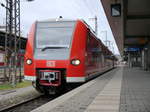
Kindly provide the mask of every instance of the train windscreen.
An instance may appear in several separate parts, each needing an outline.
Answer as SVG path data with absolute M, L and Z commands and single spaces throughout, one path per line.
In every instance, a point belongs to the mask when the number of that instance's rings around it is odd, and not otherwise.
M 45 48 L 69 48 L 70 46 L 71 41 L 72 37 L 73 30 L 74 28 L 75 22 L 67 21 L 62 21 L 56 22 L 58 21 L 54 21 L 52 22 L 39 22 L 37 23 L 36 40 L 36 48 L 42 48 L 40 49 Z
M 51 21 L 49 22 L 38 22 L 37 24 L 35 38 L 35 42 L 34 57 L 35 59 L 52 60 L 64 60 L 69 58 L 70 52 L 69 54 L 71 42 L 72 41 L 73 33 L 75 25 L 75 21 L 55 21 L 51 22 Z

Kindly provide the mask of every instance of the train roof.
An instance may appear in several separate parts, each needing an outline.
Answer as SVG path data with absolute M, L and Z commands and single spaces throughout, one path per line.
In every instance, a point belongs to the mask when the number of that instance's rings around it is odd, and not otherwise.
M 36 22 L 51 22 L 56 21 L 61 22 L 59 21 L 69 22 L 73 22 L 74 20 L 74 22 L 78 20 L 76 19 L 68 19 L 58 18 L 54 18 L 56 19 L 52 19 L 40 20 Z

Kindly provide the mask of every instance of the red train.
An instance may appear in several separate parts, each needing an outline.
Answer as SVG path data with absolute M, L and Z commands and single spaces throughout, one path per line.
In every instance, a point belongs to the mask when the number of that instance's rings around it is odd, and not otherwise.
M 103 44 L 96 36 L 89 26 L 82 20 L 51 20 L 49 21 L 38 21 L 33 24 L 31 30 L 29 34 L 26 48 L 25 59 L 24 65 L 25 79 L 33 81 L 35 86 L 38 91 L 43 92 L 55 92 L 66 83 L 83 83 L 93 77 L 101 73 L 111 69 L 114 67 L 114 62 L 116 59 L 110 51 Z

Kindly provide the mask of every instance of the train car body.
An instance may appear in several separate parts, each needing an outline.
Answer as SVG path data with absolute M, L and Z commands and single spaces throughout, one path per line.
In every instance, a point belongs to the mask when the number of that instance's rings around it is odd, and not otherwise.
M 90 28 L 84 21 L 80 20 L 60 20 L 58 21 L 54 20 L 49 21 L 38 21 L 33 24 L 29 34 L 26 49 L 24 67 L 25 79 L 35 82 L 36 89 L 42 92 L 45 91 L 53 91 L 52 87 L 53 88 L 57 89 L 65 83 L 83 83 L 93 77 L 114 67 L 114 60 L 112 54 L 103 44 L 96 36 Z

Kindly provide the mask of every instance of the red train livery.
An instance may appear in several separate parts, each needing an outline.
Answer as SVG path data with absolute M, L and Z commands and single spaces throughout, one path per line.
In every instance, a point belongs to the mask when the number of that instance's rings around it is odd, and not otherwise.
M 55 91 L 65 83 L 82 83 L 99 74 L 113 68 L 114 66 L 114 60 L 115 58 L 112 53 L 103 44 L 96 36 L 89 26 L 82 20 L 65 20 L 60 20 L 38 21 L 33 24 L 30 32 L 28 38 L 26 49 L 24 67 L 25 79 L 33 81 L 35 85 L 37 90 L 41 92 L 51 92 Z

